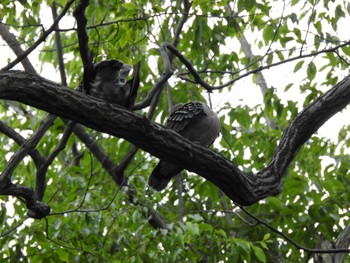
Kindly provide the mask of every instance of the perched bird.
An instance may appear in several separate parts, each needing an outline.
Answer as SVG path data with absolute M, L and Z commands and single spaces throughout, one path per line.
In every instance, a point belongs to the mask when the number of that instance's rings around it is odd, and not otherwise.
M 172 129 L 184 137 L 193 142 L 206 147 L 210 146 L 218 136 L 220 131 L 220 122 L 218 116 L 205 104 L 201 102 L 190 102 L 185 104 L 178 104 L 174 106 L 166 122 L 165 127 L 166 128 Z M 158 191 L 163 190 L 167 185 L 171 179 L 183 170 L 183 167 L 166 161 L 161 160 L 155 168 L 149 178 L 148 183 L 151 187 Z
M 124 107 L 130 110 L 134 104 L 138 89 L 140 80 L 139 79 L 139 62 L 135 67 L 134 72 L 134 76 L 131 80 L 127 81 L 126 80 L 132 68 L 129 64 L 125 64 L 118 60 L 107 60 L 99 62 L 93 65 L 92 71 L 89 80 L 90 95 L 101 99 L 111 104 L 116 104 Z M 88 90 L 83 87 L 79 90 L 85 91 Z

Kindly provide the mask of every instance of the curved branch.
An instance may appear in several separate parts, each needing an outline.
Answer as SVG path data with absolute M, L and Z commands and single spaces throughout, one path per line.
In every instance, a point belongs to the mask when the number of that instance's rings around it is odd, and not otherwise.
M 0 74 L 0 98 L 19 101 L 60 116 L 74 120 L 93 129 L 128 140 L 136 146 L 159 158 L 181 165 L 188 170 L 196 173 L 210 181 L 218 187 L 234 202 L 241 205 L 250 205 L 266 197 L 280 192 L 284 173 L 302 145 L 306 142 L 315 131 L 332 116 L 350 103 L 350 75 L 304 109 L 285 130 L 273 158 L 267 166 L 256 174 L 246 174 L 230 161 L 209 149 L 195 144 L 188 141 L 172 130 L 168 130 L 142 116 L 133 113 L 115 105 L 108 104 L 76 91 L 70 90 L 48 80 L 19 71 L 12 71 Z
M 26 205 L 29 210 L 27 214 L 30 218 L 38 219 L 42 218 L 46 216 L 50 213 L 51 208 L 47 205 L 41 202 L 36 200 L 35 194 L 32 188 L 15 184 L 10 183 L 5 187 L 1 187 L 0 190 L 0 195 L 10 195 L 24 198 L 25 200 Z
M 197 71 L 192 65 L 191 62 L 186 59 L 176 48 L 176 47 L 168 43 L 164 43 L 163 45 L 172 52 L 175 56 L 179 58 L 179 59 L 187 68 L 194 78 L 196 83 L 200 84 L 202 87 L 208 91 L 212 91 L 214 88 L 203 80 Z

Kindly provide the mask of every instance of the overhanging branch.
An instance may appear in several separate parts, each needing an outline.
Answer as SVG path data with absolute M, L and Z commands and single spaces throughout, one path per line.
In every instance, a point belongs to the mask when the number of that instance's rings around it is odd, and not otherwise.
M 244 173 L 236 166 L 227 159 L 209 149 L 199 146 L 188 141 L 173 131 L 166 129 L 142 116 L 135 114 L 120 107 L 108 104 L 102 101 L 76 91 L 70 90 L 43 78 L 19 71 L 8 71 L 0 74 L 0 98 L 18 101 L 60 116 L 74 120 L 93 129 L 128 140 L 136 146 L 159 158 L 180 164 L 188 170 L 194 172 L 212 182 L 217 186 L 234 202 L 241 205 L 249 205 L 269 196 L 280 192 L 284 173 L 305 141 L 324 123 L 332 116 L 350 103 L 350 75 L 346 78 L 305 108 L 285 130 L 271 162 L 263 169 L 254 175 Z

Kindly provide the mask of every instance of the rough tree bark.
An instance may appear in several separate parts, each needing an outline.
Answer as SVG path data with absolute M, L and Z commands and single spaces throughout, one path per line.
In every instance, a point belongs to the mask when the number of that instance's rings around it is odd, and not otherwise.
M 310 137 L 314 132 L 332 116 L 350 103 L 350 75 L 304 109 L 291 123 L 285 130 L 276 151 L 269 164 L 256 174 L 247 174 L 242 172 L 229 160 L 211 150 L 189 142 L 173 131 L 165 129 L 144 117 L 126 110 L 120 107 L 109 104 L 76 91 L 68 89 L 43 78 L 19 71 L 9 71 L 0 74 L 0 99 L 14 100 L 78 122 L 93 129 L 128 140 L 136 146 L 159 158 L 180 164 L 188 170 L 194 172 L 215 184 L 235 203 L 241 205 L 250 205 L 268 196 L 278 194 L 282 189 L 282 180 L 286 170 L 300 148 Z M 4 186 L 4 180 L 0 175 L 0 188 Z

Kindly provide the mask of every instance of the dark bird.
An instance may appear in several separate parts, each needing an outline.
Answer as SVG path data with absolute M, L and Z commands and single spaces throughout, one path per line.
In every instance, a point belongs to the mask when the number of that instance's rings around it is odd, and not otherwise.
M 132 68 L 129 64 L 125 64 L 118 60 L 106 60 L 94 64 L 92 68 L 91 75 L 89 78 L 89 86 L 90 95 L 103 100 L 108 103 L 112 104 L 116 104 L 124 107 L 128 109 L 132 108 L 135 102 L 140 81 L 139 76 L 140 63 L 136 64 L 134 68 L 134 77 L 128 81 L 126 80 Z M 88 90 L 83 87 L 79 89 L 84 91 Z
M 201 102 L 190 102 L 185 104 L 178 104 L 174 106 L 165 124 L 165 128 L 172 129 L 188 140 L 206 147 L 210 146 L 218 136 L 220 132 L 220 122 L 218 116 L 205 104 Z M 149 178 L 148 183 L 151 187 L 158 191 L 163 190 L 167 185 L 171 179 L 181 172 L 184 168 L 178 165 L 165 161 L 161 160 L 155 168 Z

